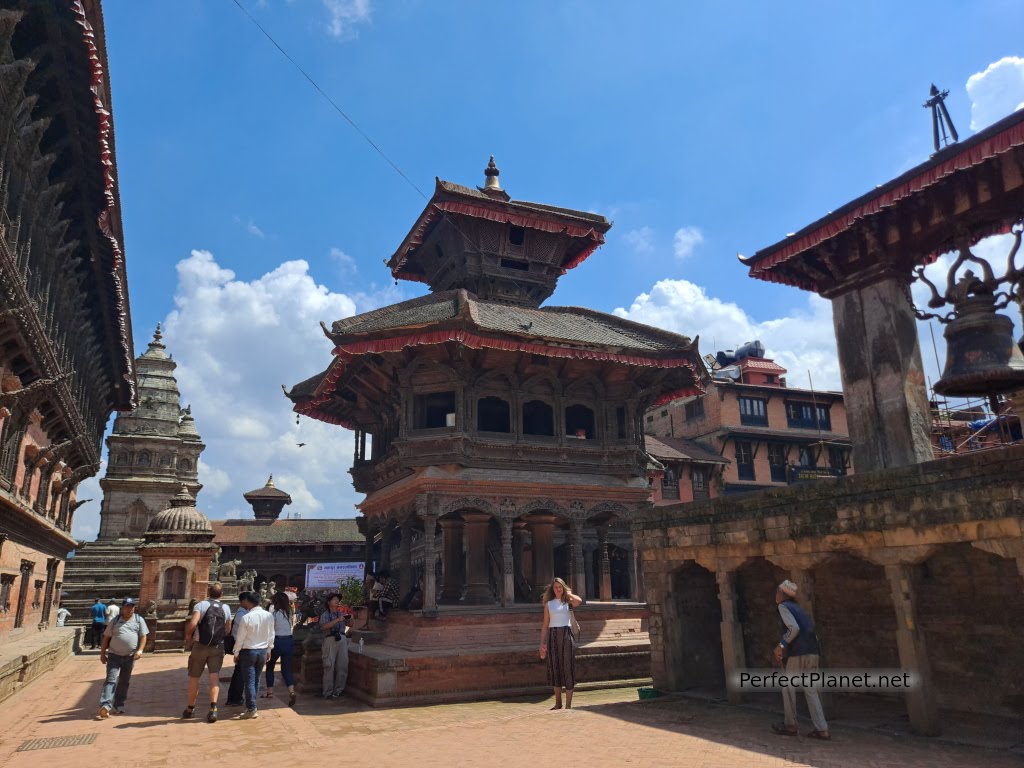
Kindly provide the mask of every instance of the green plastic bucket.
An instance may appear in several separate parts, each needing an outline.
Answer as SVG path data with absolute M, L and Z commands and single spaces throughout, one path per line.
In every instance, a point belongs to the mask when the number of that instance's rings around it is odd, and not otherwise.
M 652 687 L 637 688 L 638 696 L 640 700 L 649 700 L 661 696 L 661 692 Z

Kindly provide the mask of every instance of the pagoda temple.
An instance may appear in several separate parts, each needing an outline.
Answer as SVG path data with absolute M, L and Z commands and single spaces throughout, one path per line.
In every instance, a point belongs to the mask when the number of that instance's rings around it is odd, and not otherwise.
M 611 222 L 597 214 L 512 199 L 502 187 L 493 157 L 485 172 L 485 187 L 471 188 L 437 179 L 435 192 L 387 264 L 395 278 L 428 284 L 431 294 L 335 322 L 325 333 L 333 345 L 333 359 L 325 370 L 286 392 L 300 414 L 355 431 L 354 486 L 367 495 L 360 505 L 368 535 L 380 540 L 382 563 L 398 575 L 403 595 L 416 579 L 422 582 L 425 616 L 437 615 L 437 605 L 490 606 L 535 603 L 555 575 L 565 578 L 576 591 L 608 602 L 612 596 L 609 533 L 617 525 L 629 547 L 628 523 L 651 504 L 642 420 L 648 407 L 702 390 L 706 375 L 695 340 L 590 309 L 540 305 L 554 292 L 558 279 L 602 246 Z M 413 627 L 397 628 L 395 622 L 416 624 L 417 616 L 401 615 L 389 621 L 385 642 L 424 653 Z M 366 696 L 370 701 L 416 693 L 398 685 Z M 594 637 L 616 621 L 593 607 Z M 590 576 L 583 550 L 587 538 L 596 542 Z M 354 660 L 351 682 L 373 688 Z M 507 626 L 495 643 L 521 642 Z M 535 652 L 536 625 L 522 639 Z M 647 637 L 640 618 L 631 632 Z M 631 592 L 639 598 L 636 573 Z

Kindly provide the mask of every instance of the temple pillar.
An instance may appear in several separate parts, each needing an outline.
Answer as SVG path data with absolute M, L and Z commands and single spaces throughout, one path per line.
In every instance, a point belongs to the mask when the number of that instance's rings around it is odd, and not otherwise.
M 518 579 L 522 584 L 527 581 L 526 577 L 527 569 L 524 562 L 525 558 L 525 546 L 524 542 L 526 526 L 525 522 L 517 520 L 512 523 L 513 570 L 513 576 L 514 580 Z
M 366 518 L 364 535 L 365 539 L 364 546 L 364 561 L 366 571 L 374 570 L 373 553 L 374 542 L 376 527 L 374 523 L 370 518 Z
M 550 514 L 532 514 L 528 522 L 531 533 L 533 568 L 533 587 L 535 599 L 541 600 L 544 594 L 554 577 L 554 558 L 553 535 L 555 516 Z
M 594 569 L 593 565 L 594 549 L 591 547 L 584 547 L 584 555 L 585 597 L 596 597 L 596 590 L 594 586 L 593 579 Z
M 721 633 L 722 651 L 727 694 L 727 698 L 730 704 L 742 704 L 742 691 L 734 687 L 732 683 L 739 671 L 745 667 L 745 651 L 742 627 L 738 618 L 735 582 L 736 571 L 719 570 L 716 574 L 722 618 L 720 627 Z
M 494 602 L 494 597 L 490 588 L 487 559 L 487 540 L 491 515 L 477 512 L 462 513 L 467 554 L 466 562 L 467 566 L 466 591 L 463 602 L 470 604 L 490 604 Z
M 598 545 L 596 555 L 599 559 L 599 570 L 598 599 L 601 601 L 610 601 L 612 597 L 610 563 L 607 538 L 608 538 L 608 525 L 597 525 Z
M 424 547 L 423 604 L 424 610 L 435 610 L 437 606 L 436 575 L 436 532 L 437 518 L 433 515 L 421 515 L 424 526 Z
M 413 528 L 413 520 L 409 518 L 402 522 L 400 527 L 401 537 L 399 556 L 399 586 L 400 600 L 412 589 L 413 573 L 411 555 L 411 548 Z
M 442 602 L 451 603 L 457 603 L 461 599 L 463 586 L 462 576 L 463 554 L 463 522 L 461 518 L 446 518 L 439 521 L 442 533 L 443 580 L 441 595 Z
M 905 699 L 912 731 L 920 735 L 938 735 L 941 729 L 926 644 L 916 620 L 915 599 L 912 578 L 912 566 L 905 564 L 885 565 L 885 571 L 890 587 L 896 615 L 896 633 L 901 669 L 917 676 L 917 685 L 906 692 Z
M 501 603 L 503 607 L 512 606 L 515 601 L 515 585 L 514 574 L 515 566 L 513 540 L 513 521 L 509 519 L 500 519 L 502 554 L 502 570 L 503 578 Z
M 933 453 L 930 439 L 931 417 L 925 384 L 916 319 L 906 297 L 904 281 L 891 277 L 832 298 L 834 322 L 854 468 L 859 473 L 879 469 L 904 466 L 933 460 Z
M 585 563 L 583 551 L 583 521 L 573 520 L 570 525 L 570 541 L 572 568 L 571 572 L 572 588 L 575 593 L 586 600 L 586 584 Z
M 380 570 L 391 570 L 391 555 L 394 526 L 393 521 L 389 520 L 384 523 L 381 529 Z

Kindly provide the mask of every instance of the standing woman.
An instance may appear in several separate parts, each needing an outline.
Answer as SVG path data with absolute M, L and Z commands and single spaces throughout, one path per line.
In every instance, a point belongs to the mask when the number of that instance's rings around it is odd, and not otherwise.
M 288 706 L 293 707 L 296 699 L 293 669 L 294 642 L 293 633 L 293 617 L 291 600 L 285 591 L 278 591 L 273 595 L 271 612 L 274 620 L 275 635 L 274 644 L 270 654 L 266 669 L 266 690 L 262 697 L 273 698 L 274 672 L 276 662 L 280 659 L 282 676 L 289 692 Z
M 547 667 L 549 682 L 553 686 L 556 703 L 552 710 L 562 709 L 562 689 L 565 688 L 565 707 L 570 710 L 575 682 L 575 663 L 573 638 L 571 634 L 571 609 L 581 604 L 582 598 L 573 594 L 566 583 L 561 578 L 555 578 L 546 590 L 544 598 L 544 617 L 540 639 L 540 659 L 547 659 Z

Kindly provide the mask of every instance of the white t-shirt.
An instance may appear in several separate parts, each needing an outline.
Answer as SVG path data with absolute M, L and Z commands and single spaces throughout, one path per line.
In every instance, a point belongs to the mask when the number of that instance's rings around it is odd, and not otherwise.
M 105 609 L 106 623 L 109 625 L 119 616 L 120 612 L 119 606 L 112 602 Z
M 286 612 L 275 609 L 271 610 L 274 618 L 275 637 L 292 636 L 293 632 L 291 620 L 289 616 Z
M 211 604 L 210 600 L 206 599 L 195 604 L 193 608 L 193 613 L 199 612 L 199 622 L 201 622 Z M 223 611 L 225 619 L 225 626 L 232 621 L 232 617 L 230 607 L 225 603 L 221 601 L 221 607 Z M 198 624 L 192 640 L 197 643 L 200 638 Z
M 570 626 L 570 611 L 568 603 L 557 599 L 548 600 L 547 606 L 549 615 L 549 628 L 566 627 Z
M 64 626 L 66 621 L 69 616 L 70 618 L 71 612 L 67 609 L 62 607 L 57 610 L 57 626 Z

